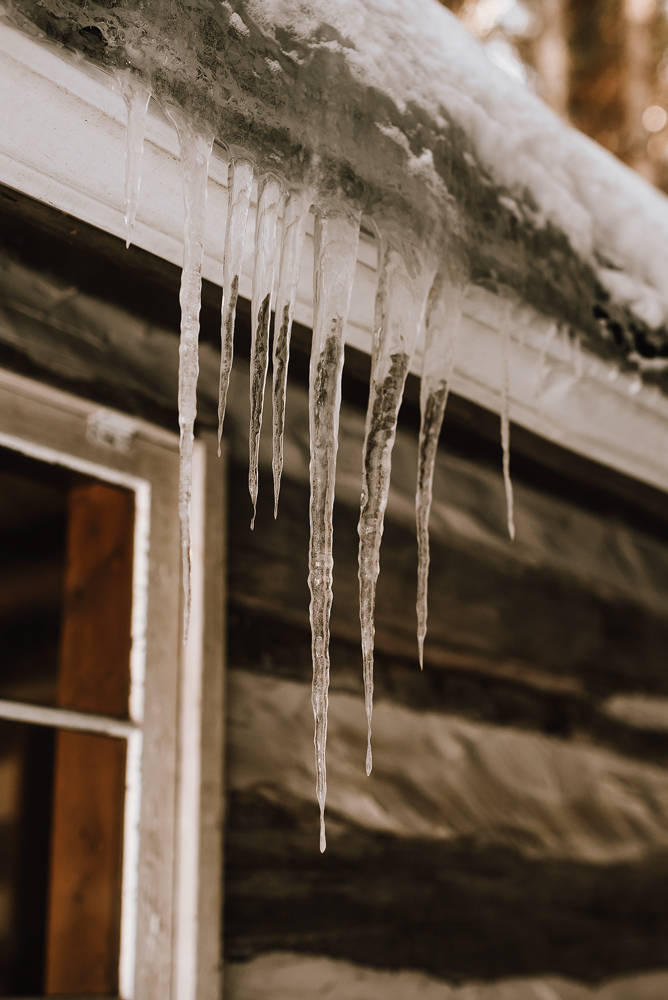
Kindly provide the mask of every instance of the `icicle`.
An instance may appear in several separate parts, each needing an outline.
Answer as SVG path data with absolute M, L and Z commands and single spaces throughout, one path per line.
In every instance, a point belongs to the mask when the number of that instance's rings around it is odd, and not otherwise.
M 228 387 L 233 359 L 235 316 L 243 257 L 245 235 L 253 176 L 253 166 L 247 159 L 230 160 L 228 171 L 228 207 L 223 266 L 223 291 L 221 313 L 221 357 L 218 414 L 218 455 L 220 453 Z
M 181 317 L 178 400 L 180 436 L 179 501 L 184 593 L 184 644 L 187 638 L 190 612 L 191 591 L 190 510 L 192 484 L 191 471 L 196 411 L 196 391 L 199 367 L 198 359 L 199 318 L 201 303 L 202 265 L 205 228 L 208 167 L 213 137 L 204 137 L 196 132 L 179 110 L 167 106 L 166 111 L 176 128 L 179 141 L 184 203 L 184 257 L 180 293 Z
M 418 551 L 417 632 L 420 668 L 423 668 L 424 639 L 426 635 L 428 606 L 427 599 L 430 555 L 429 546 L 429 522 L 435 461 L 440 433 L 444 417 L 460 328 L 465 288 L 450 283 L 442 273 L 437 278 L 430 293 L 425 325 L 426 333 L 420 396 L 421 424 L 419 440 L 416 510 Z
M 512 541 L 515 537 L 514 502 L 512 484 L 510 473 L 510 432 L 509 409 L 509 348 L 511 309 L 509 301 L 502 306 L 503 310 L 499 330 L 501 349 L 502 370 L 501 375 L 501 437 L 503 453 L 503 475 L 507 506 L 507 520 L 508 532 Z
M 127 109 L 127 119 L 125 165 L 125 207 L 126 247 L 131 246 L 134 224 L 138 207 L 147 111 L 151 93 L 150 88 L 132 72 L 118 72 L 117 78 Z
M 269 328 L 275 265 L 277 220 L 281 192 L 280 183 L 274 175 L 267 174 L 258 183 L 258 203 L 256 219 L 251 319 L 250 400 L 249 459 L 249 490 L 253 506 L 251 529 L 254 529 L 258 487 L 258 456 L 269 348 Z
M 326 749 L 329 673 L 329 627 L 332 598 L 333 543 L 333 512 L 344 343 L 343 337 L 356 265 L 360 215 L 339 207 L 316 211 L 314 239 L 314 314 L 309 386 L 310 475 L 310 533 L 308 582 L 311 596 L 309 612 L 311 625 L 313 670 L 312 701 L 315 723 L 316 792 L 320 810 L 320 851 L 325 851 Z
M 422 323 L 427 295 L 433 276 L 420 268 L 416 259 L 412 256 L 409 264 L 403 253 L 406 243 L 386 241 L 381 237 L 379 252 L 379 276 L 375 310 L 370 393 L 366 422 L 363 456 L 363 484 L 359 525 L 359 564 L 360 614 L 366 711 L 368 726 L 366 773 L 370 775 L 372 766 L 371 741 L 371 722 L 373 702 L 373 666 L 375 590 L 379 571 L 380 547 L 384 524 L 384 514 L 389 492 L 391 458 L 396 432 L 396 424 L 408 370 Z
M 286 202 L 284 215 L 280 271 L 276 307 L 273 347 L 273 451 L 272 464 L 274 487 L 274 517 L 277 517 L 283 461 L 283 441 L 285 417 L 285 399 L 289 361 L 291 329 L 305 232 L 305 224 L 311 198 L 305 194 L 292 192 Z

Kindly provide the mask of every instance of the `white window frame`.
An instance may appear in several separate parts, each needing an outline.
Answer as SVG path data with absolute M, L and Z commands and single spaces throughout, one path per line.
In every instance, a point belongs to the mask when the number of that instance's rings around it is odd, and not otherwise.
M 178 513 L 178 437 L 166 431 L 0 369 L 0 445 L 47 463 L 63 466 L 135 492 L 130 712 L 127 720 L 0 699 L 0 718 L 124 738 L 127 742 L 126 789 L 124 823 L 119 994 L 122 1000 L 212 1000 L 221 996 L 224 640 L 224 461 L 218 460 L 212 439 L 197 440 L 193 460 L 192 533 L 192 608 L 188 642 L 183 646 L 182 623 L 183 612 Z

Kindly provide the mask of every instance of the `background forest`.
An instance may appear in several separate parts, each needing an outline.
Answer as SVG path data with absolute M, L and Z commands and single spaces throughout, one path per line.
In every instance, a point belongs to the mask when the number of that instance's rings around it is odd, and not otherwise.
M 491 59 L 544 99 L 563 118 L 598 142 L 668 193 L 668 2 L 664 0 L 446 0 L 446 4 L 483 43 Z

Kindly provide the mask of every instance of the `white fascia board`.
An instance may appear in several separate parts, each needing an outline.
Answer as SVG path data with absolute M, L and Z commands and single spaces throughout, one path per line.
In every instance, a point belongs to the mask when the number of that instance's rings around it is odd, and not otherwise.
M 124 239 L 125 105 L 109 76 L 50 46 L 39 43 L 0 22 L 0 76 L 3 98 L 0 107 L 0 182 L 117 236 Z M 668 490 L 668 402 L 660 392 L 588 355 L 577 358 L 567 337 L 560 333 L 547 340 L 551 320 L 518 303 L 511 338 L 510 418 L 546 438 L 660 488 Z M 152 102 L 148 118 L 139 208 L 133 242 L 147 251 L 180 266 L 182 259 L 183 206 L 176 134 L 169 123 Z M 476 288 L 467 298 L 452 389 L 491 410 L 499 411 L 501 370 L 498 332 L 499 302 L 494 296 Z M 347 343 L 370 353 L 376 280 L 375 243 L 362 233 L 346 339 Z M 221 285 L 227 194 L 225 153 L 216 145 L 211 161 L 203 274 L 207 280 Z M 312 320 L 312 219 L 306 242 L 295 311 L 296 320 L 310 327 Z M 240 294 L 251 298 L 254 218 L 252 211 L 248 224 Z M 412 369 L 420 373 L 422 353 L 418 350 Z M 541 362 L 546 374 L 539 387 Z

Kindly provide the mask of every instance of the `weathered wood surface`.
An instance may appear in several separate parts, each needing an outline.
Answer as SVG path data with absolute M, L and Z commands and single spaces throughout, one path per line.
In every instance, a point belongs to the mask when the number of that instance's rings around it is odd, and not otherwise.
M 400 1000 L 482 1000 L 606 1000 L 663 1000 L 668 990 L 668 972 L 652 972 L 622 977 L 600 984 L 580 984 L 556 975 L 536 977 L 512 977 L 489 983 L 478 980 L 452 983 L 412 970 L 380 970 L 342 960 L 319 956 L 306 956 L 288 952 L 270 952 L 244 963 L 236 964 L 228 968 L 228 997 L 258 1000 L 311 1000 L 315 996 L 335 1000 Z
M 465 724 L 454 715 L 414 712 L 382 701 L 376 706 L 374 772 L 367 779 L 363 769 L 366 729 L 362 697 L 335 693 L 330 697 L 328 847 L 324 857 L 318 853 L 309 686 L 233 669 L 229 674 L 228 827 L 226 846 L 226 949 L 229 960 L 242 961 L 273 951 L 328 955 L 383 969 L 417 969 L 451 981 L 557 974 L 585 982 L 666 967 L 668 820 L 666 771 L 588 746 L 497 726 Z
M 316 837 L 317 811 L 314 806 L 275 803 L 258 794 L 231 794 L 227 839 L 227 960 L 244 961 L 260 953 L 280 950 L 335 957 L 383 969 L 419 969 L 448 980 L 492 980 L 510 976 L 561 975 L 585 982 L 666 966 L 668 854 L 664 853 L 643 862 L 604 867 L 563 860 L 529 860 L 520 853 L 501 846 L 480 846 L 474 838 L 447 843 L 393 837 L 330 821 L 326 854 L 320 857 Z
M 623 690 L 668 694 L 665 654 L 668 642 L 668 614 L 613 590 L 609 600 L 570 573 L 556 574 L 552 566 L 531 565 L 516 559 L 512 553 L 474 544 L 460 536 L 452 546 L 433 539 L 429 597 L 431 611 L 424 659 L 430 665 L 483 671 L 562 693 L 600 698 Z M 232 601 L 304 627 L 308 620 L 307 560 L 308 548 L 308 490 L 286 479 L 282 491 L 278 520 L 274 522 L 270 481 L 262 478 L 255 531 L 248 530 L 249 508 L 245 469 L 236 467 L 231 472 L 230 521 L 233 526 L 230 543 L 230 590 Z M 415 635 L 416 548 L 413 532 L 388 518 L 383 542 L 376 608 L 376 647 L 382 652 L 417 662 Z M 333 636 L 355 644 L 359 637 L 357 565 L 357 510 L 341 503 L 335 507 Z M 500 519 L 502 512 L 490 508 L 489 515 Z
M 228 810 L 226 943 L 231 960 L 265 955 L 268 950 L 354 957 L 367 967 L 396 968 L 399 961 L 457 980 L 564 969 L 582 981 L 665 966 L 665 853 L 658 834 L 638 837 L 631 822 L 624 827 L 626 842 L 636 844 L 637 860 L 587 864 L 572 846 L 568 857 L 530 857 L 525 845 L 504 845 L 484 828 L 450 841 L 408 835 L 398 838 L 337 814 L 332 790 L 326 856 L 317 855 L 309 691 L 310 653 L 306 575 L 308 520 L 306 481 L 308 446 L 302 411 L 309 332 L 296 330 L 284 485 L 277 523 L 273 521 L 265 439 L 258 523 L 252 534 L 246 480 L 248 367 L 237 365 L 227 432 L 234 461 L 230 482 L 229 661 L 246 678 L 298 682 L 302 689 L 304 742 L 299 751 L 300 796 L 276 781 L 297 726 L 287 729 L 272 764 L 265 731 L 253 739 L 259 767 L 254 782 L 232 791 Z M 424 674 L 417 667 L 415 635 L 415 549 L 412 509 L 416 382 L 411 379 L 396 454 L 394 482 L 381 558 L 376 685 L 378 706 L 446 716 L 507 735 L 515 747 L 527 736 L 549 764 L 567 750 L 576 762 L 610 750 L 634 778 L 613 787 L 663 822 L 643 781 L 667 760 L 668 735 L 609 717 L 605 699 L 620 692 L 665 693 L 666 593 L 664 562 L 668 507 L 663 495 L 513 428 L 513 469 L 518 500 L 518 545 L 505 541 L 497 417 L 451 398 L 435 506 L 428 659 Z M 179 271 L 119 243 L 38 205 L 34 222 L 5 211 L 3 237 L 16 257 L 3 261 L 0 351 L 4 363 L 98 401 L 175 425 Z M 365 401 L 368 360 L 350 351 L 347 368 L 336 526 L 332 675 L 333 695 L 352 696 L 354 718 L 362 722 L 356 564 L 360 426 Z M 200 409 L 203 426 L 214 418 L 218 369 L 219 291 L 204 284 Z M 397 798 L 389 819 L 421 801 L 413 781 L 396 774 L 386 785 Z M 614 823 L 601 825 L 585 795 L 579 823 L 603 844 L 620 838 Z M 247 354 L 247 321 L 242 311 L 237 331 L 237 357 Z M 235 703 L 231 687 L 229 709 L 259 719 L 254 702 Z M 362 749 L 352 763 L 350 788 L 364 778 Z M 451 818 L 452 805 L 438 800 L 431 819 Z M 73 270 L 82 277 L 80 288 L 67 290 Z M 267 975 L 267 996 L 283 996 Z M 506 818 L 519 825 L 512 801 Z
M 516 729 L 472 722 L 448 713 L 420 713 L 387 701 L 375 706 L 373 722 L 374 770 L 368 779 L 364 771 L 366 724 L 362 698 L 334 691 L 330 695 L 328 733 L 328 813 L 331 819 L 402 838 L 418 837 L 425 841 L 473 838 L 477 843 L 504 845 L 530 858 L 560 858 L 602 865 L 638 860 L 668 850 L 668 771 L 651 763 L 634 760 L 602 748 Z M 312 803 L 313 721 L 309 718 L 310 686 L 232 669 L 229 676 L 228 786 L 231 790 L 260 792 L 275 801 Z
M 308 631 L 306 443 L 297 418 L 288 431 L 289 478 L 284 480 L 277 522 L 272 519 L 270 477 L 262 476 L 255 532 L 248 527 L 250 513 L 241 434 L 234 433 L 230 483 L 229 644 L 229 795 L 226 853 L 226 954 L 232 965 L 232 998 L 255 996 L 243 970 L 276 954 L 277 971 L 265 970 L 266 996 L 281 995 L 280 956 L 328 956 L 363 967 L 428 974 L 444 984 L 489 979 L 489 1000 L 506 995 L 501 980 L 513 976 L 532 999 L 558 975 L 583 984 L 637 973 L 631 996 L 643 997 L 642 973 L 666 968 L 667 816 L 662 806 L 665 771 L 668 754 L 668 733 L 641 729 L 606 713 L 606 699 L 618 692 L 666 693 L 665 544 L 614 518 L 592 518 L 587 508 L 519 486 L 518 521 L 529 529 L 513 550 L 504 539 L 500 475 L 479 462 L 452 461 L 441 466 L 435 503 L 463 516 L 433 524 L 429 643 L 424 673 L 419 672 L 415 648 L 415 543 L 407 501 L 413 473 L 400 436 L 381 559 L 377 609 L 376 746 L 372 779 L 363 776 L 364 724 L 357 602 L 357 509 L 353 506 L 355 414 L 345 411 L 342 423 L 340 504 L 336 504 L 328 829 L 328 850 L 322 858 L 317 851 L 309 704 L 310 638 Z M 440 759 L 422 728 L 438 718 L 482 722 L 480 750 L 464 742 Z M 425 713 L 412 738 L 401 744 L 400 720 L 382 738 L 384 705 Z M 263 684 L 298 682 L 300 710 L 288 710 Z M 612 771 L 581 784 L 598 753 L 597 747 L 614 750 Z M 450 839 L 438 839 L 438 827 L 475 813 Z M 444 777 L 440 793 L 420 784 L 430 769 Z M 349 697 L 342 731 L 336 720 L 339 696 Z M 506 750 L 482 751 L 502 732 Z M 456 779 L 463 756 L 471 761 L 465 777 Z M 617 850 L 634 852 L 634 860 L 613 860 Z M 574 985 L 556 997 L 586 996 Z M 392 764 L 384 752 L 392 745 L 400 747 Z M 560 827 L 564 837 L 557 849 L 551 839 Z M 488 761 L 497 759 L 499 772 L 491 778 Z
M 176 429 L 176 382 L 178 351 L 180 269 L 140 249 L 84 223 L 20 193 L 0 186 L 0 280 L 1 284 L 0 363 L 10 369 Z M 594 510 L 621 514 L 668 537 L 668 502 L 660 491 L 569 451 L 517 425 L 511 432 L 514 478 L 540 485 Z M 499 416 L 451 393 L 443 433 L 449 447 L 500 465 Z M 217 356 L 220 345 L 220 289 L 204 280 L 202 294 L 199 402 L 199 423 L 214 426 L 217 401 Z M 364 409 L 368 396 L 370 357 L 348 346 L 343 377 L 344 399 Z M 296 324 L 293 330 L 290 370 L 298 384 L 307 382 L 311 331 Z M 235 357 L 248 359 L 250 339 L 250 302 L 239 299 L 235 337 Z M 418 420 L 419 380 L 409 374 L 399 422 L 415 431 Z
M 599 700 L 586 692 L 562 690 L 555 686 L 532 683 L 530 678 L 506 676 L 494 663 L 437 665 L 427 662 L 421 673 L 414 658 L 376 649 L 374 684 L 375 703 L 389 701 L 418 711 L 447 712 L 469 719 L 607 747 L 627 756 L 668 765 L 668 731 L 641 729 L 609 714 Z M 228 656 L 234 668 L 308 684 L 312 675 L 311 642 L 309 630 L 234 602 L 229 611 Z M 363 697 L 360 644 L 334 636 L 330 646 L 331 667 L 330 690 Z

